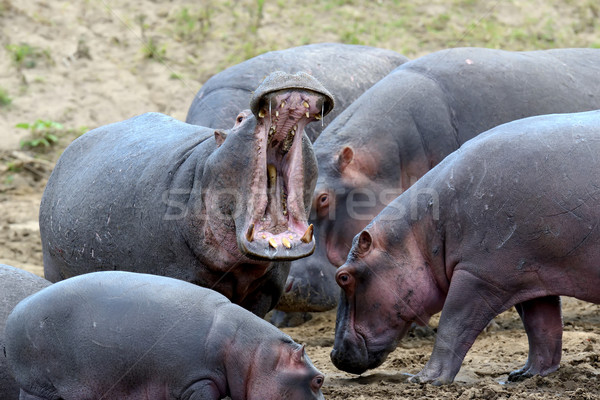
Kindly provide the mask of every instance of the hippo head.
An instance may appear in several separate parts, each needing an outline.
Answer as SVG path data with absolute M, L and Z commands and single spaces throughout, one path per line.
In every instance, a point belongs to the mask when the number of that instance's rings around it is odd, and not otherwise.
M 337 283 L 343 290 L 337 314 L 334 347 L 331 353 L 331 359 L 337 368 L 352 373 L 360 374 L 381 364 L 405 334 L 413 321 L 424 326 L 432 315 L 441 309 L 440 299 L 436 297 L 438 292 L 427 264 L 420 251 L 411 228 L 406 224 L 395 221 L 382 221 L 383 212 L 355 238 L 346 263 L 338 269 L 336 276 Z
M 209 221 L 217 221 L 219 225 L 212 231 L 226 231 L 219 235 L 223 239 L 235 231 L 235 240 L 221 240 L 221 242 L 234 243 L 242 254 L 258 260 L 289 260 L 307 256 L 314 251 L 313 227 L 307 223 L 307 216 L 316 177 L 316 162 L 311 144 L 304 132 L 304 127 L 310 122 L 320 119 L 333 108 L 333 97 L 321 84 L 308 74 L 300 73 L 293 75 L 277 72 L 268 76 L 255 92 L 250 103 L 251 111 L 244 111 L 238 115 L 235 125 L 229 132 L 217 130 L 214 137 L 219 147 L 208 159 L 204 174 L 208 182 L 204 183 Z
M 387 144 L 373 141 L 366 145 L 336 143 L 332 146 L 319 147 L 319 140 L 315 147 L 319 171 L 319 176 L 312 202 L 312 216 L 311 220 L 321 237 L 316 247 L 323 247 L 330 263 L 337 267 L 341 266 L 345 261 L 355 235 L 369 223 L 384 207 L 402 192 L 395 183 L 395 168 L 389 167 L 387 160 L 376 157 L 379 151 L 376 147 Z M 335 126 L 335 120 L 326 131 Z M 347 142 L 351 140 L 347 138 L 339 138 Z M 324 138 L 333 135 L 327 134 Z
M 265 346 L 258 350 L 256 359 L 260 361 L 260 366 L 254 368 L 248 382 L 248 400 L 271 400 L 288 399 L 293 400 L 324 399 L 321 389 L 325 379 L 323 374 L 316 369 L 304 351 L 304 346 L 300 346 L 290 340 L 289 342 L 283 342 L 274 348 L 270 346 Z

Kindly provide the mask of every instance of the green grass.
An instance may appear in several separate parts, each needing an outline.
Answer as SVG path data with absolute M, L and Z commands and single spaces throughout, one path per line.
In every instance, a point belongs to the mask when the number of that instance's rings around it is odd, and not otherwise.
M 10 44 L 6 45 L 6 49 L 9 53 L 15 65 L 19 68 L 25 68 L 30 69 L 36 67 L 39 61 L 44 61 L 49 64 L 53 64 L 51 56 L 48 50 L 43 50 L 25 43 L 19 44 Z
M 12 102 L 12 100 L 9 95 L 7 91 L 2 88 L 0 88 L 0 108 L 5 108 L 9 106 Z
M 145 58 L 160 61 L 166 58 L 166 53 L 167 45 L 165 44 L 159 47 L 158 39 L 151 37 L 143 44 L 142 48 L 142 52 Z

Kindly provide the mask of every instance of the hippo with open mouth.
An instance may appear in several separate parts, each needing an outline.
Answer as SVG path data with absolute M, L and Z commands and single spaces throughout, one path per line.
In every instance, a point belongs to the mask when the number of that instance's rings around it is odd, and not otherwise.
M 320 119 L 334 107 L 333 96 L 316 80 L 306 73 L 290 74 L 276 72 L 267 77 L 251 99 L 251 111 L 242 111 L 231 130 L 216 130 L 184 123 L 161 114 L 150 113 L 93 130 L 74 141 L 61 156 L 47 184 L 40 207 L 40 229 L 46 278 L 53 282 L 84 273 L 102 270 L 125 270 L 173 277 L 217 290 L 234 302 L 262 316 L 277 304 L 289 269 L 287 261 L 310 255 L 314 250 L 313 228 L 306 221 L 316 177 L 316 163 L 310 142 L 304 133 L 305 124 Z

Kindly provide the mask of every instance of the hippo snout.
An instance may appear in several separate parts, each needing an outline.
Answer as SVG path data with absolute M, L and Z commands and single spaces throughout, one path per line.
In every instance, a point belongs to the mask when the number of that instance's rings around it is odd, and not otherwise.
M 346 372 L 359 375 L 369 369 L 367 352 L 364 343 L 356 343 L 353 345 L 346 342 L 340 344 L 336 342 L 331 352 L 330 357 L 334 365 L 339 369 Z

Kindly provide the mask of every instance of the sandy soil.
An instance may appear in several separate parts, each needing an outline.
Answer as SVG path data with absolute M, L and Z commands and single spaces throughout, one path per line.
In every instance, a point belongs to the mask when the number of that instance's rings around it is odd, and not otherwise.
M 22 268 L 42 276 L 41 249 L 37 219 L 39 203 L 46 180 L 61 150 L 83 126 L 91 128 L 116 121 L 147 111 L 161 111 L 183 120 L 191 100 L 203 81 L 235 59 L 220 48 L 239 49 L 224 44 L 236 39 L 222 35 L 203 45 L 201 52 L 192 50 L 193 43 L 178 41 L 174 32 L 161 24 L 163 20 L 173 20 L 174 9 L 190 3 L 144 0 L 144 7 L 123 1 L 50 2 L 0 0 L 0 87 L 7 90 L 13 99 L 11 107 L 0 109 L 0 262 Z M 505 384 L 507 373 L 523 365 L 527 356 L 527 340 L 518 316 L 513 310 L 497 317 L 497 328 L 481 335 L 468 355 L 454 384 L 442 388 L 408 384 L 406 373 L 416 373 L 423 367 L 431 352 L 434 335 L 424 338 L 408 337 L 380 368 L 358 377 L 339 372 L 330 362 L 329 355 L 333 342 L 335 313 L 318 314 L 304 326 L 285 330 L 298 342 L 307 344 L 307 352 L 315 363 L 328 377 L 323 391 L 328 399 L 595 399 L 600 398 L 600 362 L 598 356 L 600 345 L 600 312 L 597 306 L 570 299 L 564 299 L 565 329 L 561 370 L 544 378 L 538 377 L 518 384 Z M 62 123 L 71 131 L 62 135 L 56 149 L 42 154 L 18 150 L 18 144 L 27 134 L 13 127 L 18 122 L 32 122 L 38 118 L 54 120 Z M 267 8 L 264 18 L 264 32 L 281 34 L 278 42 L 261 43 L 268 48 L 283 48 L 302 43 L 283 27 L 277 13 Z M 5 45 L 25 42 L 46 52 L 35 57 L 35 68 L 16 67 Z M 161 45 L 170 44 L 165 50 L 168 60 L 158 61 L 143 56 L 142 41 L 153 36 Z M 212 30 L 226 25 L 234 31 L 235 17 L 224 6 L 214 9 Z M 510 18 L 516 13 L 505 6 L 500 8 L 499 18 Z M 233 3 L 241 14 L 250 13 L 248 2 Z M 336 36 L 327 31 L 312 41 L 336 40 Z M 427 11 L 433 13 L 442 3 L 435 2 L 436 6 Z

